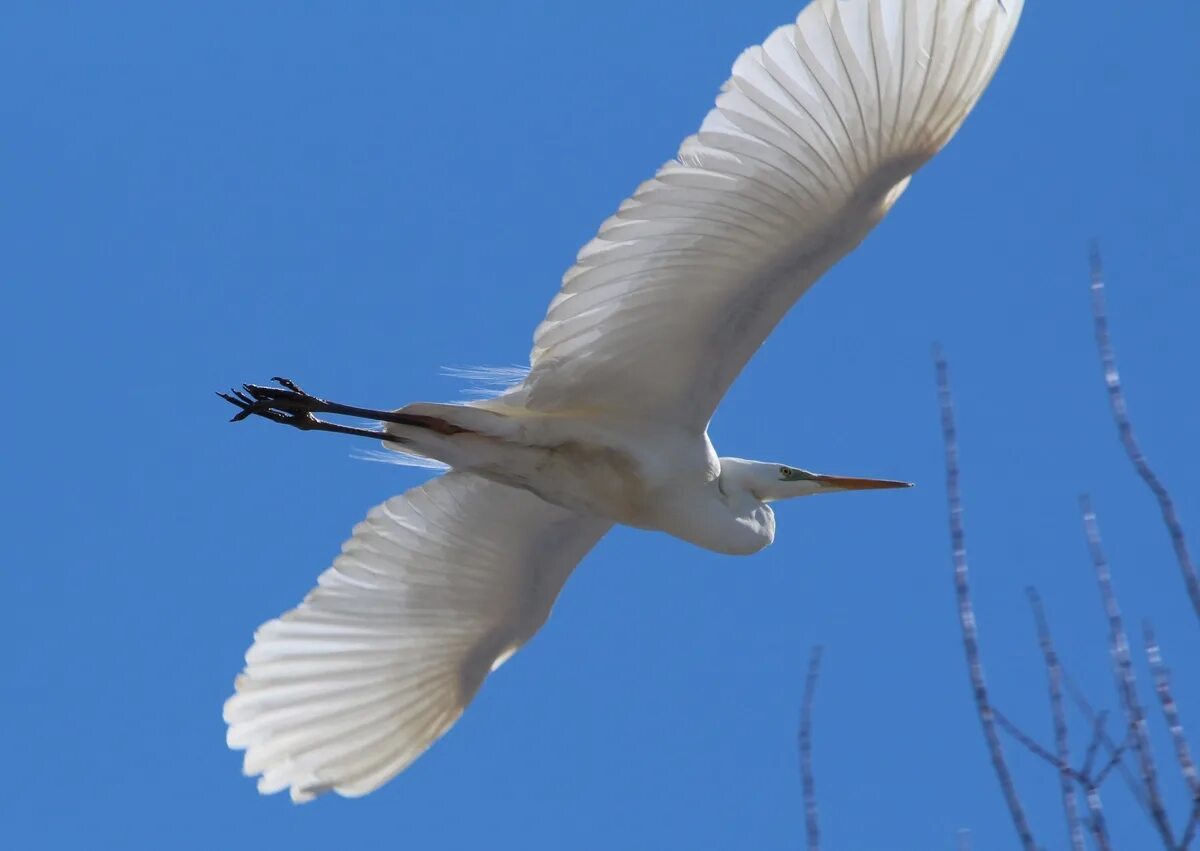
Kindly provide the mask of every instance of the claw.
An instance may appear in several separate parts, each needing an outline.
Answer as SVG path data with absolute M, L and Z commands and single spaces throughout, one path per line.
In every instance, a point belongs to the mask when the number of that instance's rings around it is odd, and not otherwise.
M 231 391 L 236 395 L 231 395 L 227 393 L 217 393 L 221 398 L 239 408 L 238 413 L 231 418 L 230 422 L 237 422 L 247 418 L 250 414 L 254 413 L 252 404 L 243 398 L 235 391 Z
M 294 382 L 290 379 L 278 376 L 274 376 L 271 380 L 279 384 L 283 387 L 294 392 L 304 395 L 309 395 L 304 391 Z
M 327 403 L 305 392 L 289 379 L 277 376 L 272 379 L 280 385 L 279 387 L 245 384 L 241 385 L 241 389 L 232 388 L 228 393 L 218 391 L 217 395 L 240 410 L 229 421 L 238 422 L 253 415 L 308 431 L 321 425 L 311 410 Z
M 248 394 L 258 401 L 285 402 L 296 402 L 306 400 L 315 400 L 315 398 L 301 391 L 281 388 L 250 384 L 244 384 L 243 387 Z

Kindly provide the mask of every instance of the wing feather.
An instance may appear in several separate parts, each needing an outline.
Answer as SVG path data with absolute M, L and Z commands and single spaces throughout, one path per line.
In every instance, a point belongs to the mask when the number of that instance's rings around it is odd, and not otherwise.
M 301 606 L 260 627 L 224 713 L 229 747 L 245 750 L 244 771 L 259 776 L 259 790 L 266 794 L 290 788 L 293 800 L 304 801 L 330 789 L 349 796 L 366 794 L 405 768 L 454 723 L 491 670 L 539 630 L 570 571 L 610 526 L 608 522 L 573 514 L 529 494 L 462 473 L 451 473 L 373 508 Z
M 814 0 L 796 19 L 741 55 L 697 134 L 684 140 L 677 155 L 628 199 L 580 252 L 535 334 L 530 370 L 523 383 L 507 391 L 500 401 L 546 412 L 605 408 L 701 430 L 731 383 L 788 309 L 824 271 L 859 243 L 898 198 L 911 174 L 948 142 L 985 89 L 1011 38 L 1024 3 L 1012 0 Z

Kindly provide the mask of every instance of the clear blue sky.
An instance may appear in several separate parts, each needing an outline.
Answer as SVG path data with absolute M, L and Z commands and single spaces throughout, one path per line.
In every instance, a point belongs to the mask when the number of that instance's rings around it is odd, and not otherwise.
M 783 323 L 729 394 L 711 429 L 719 450 L 833 472 L 911 478 L 919 488 L 784 504 L 776 545 L 752 559 L 723 558 L 657 535 L 618 529 L 581 565 L 544 632 L 487 685 L 461 724 L 407 773 L 367 799 L 292 806 L 285 797 L 260 798 L 225 744 L 220 711 L 255 625 L 297 603 L 366 509 L 426 474 L 351 459 L 352 441 L 249 423 L 233 426 L 213 390 L 282 373 L 327 396 L 377 406 L 458 396 L 442 365 L 519 363 L 560 275 L 602 219 L 695 128 L 737 53 L 795 15 L 802 0 L 493 4 L 231 4 L 9 5 L 0 34 L 0 234 L 5 513 L 0 841 L 14 848 L 797 848 L 804 839 L 794 732 L 809 645 L 828 647 L 815 718 L 817 780 L 828 849 L 954 849 L 956 829 L 971 828 L 977 851 L 1014 847 L 971 707 L 954 613 L 930 345 L 940 339 L 951 359 L 962 433 L 968 527 L 986 664 L 998 704 L 1044 740 L 1050 739 L 1042 673 L 1022 588 L 1041 588 L 1065 659 L 1097 702 L 1112 707 L 1102 620 L 1078 525 L 1076 493 L 1094 493 L 1127 615 L 1156 619 L 1194 735 L 1200 735 L 1198 636 L 1152 503 L 1118 451 L 1094 358 L 1087 306 L 1086 239 L 1098 235 L 1106 252 L 1116 341 L 1142 441 L 1171 486 L 1200 549 L 1197 232 L 1200 8 L 1194 3 L 1031 2 L 1004 66 L 960 135 L 915 181 L 890 218 Z M 1064 846 L 1052 771 L 1009 747 L 1042 843 Z M 1126 794 L 1113 785 L 1108 810 L 1124 848 L 1146 834 Z M 1177 812 L 1184 798 L 1173 771 L 1165 780 Z

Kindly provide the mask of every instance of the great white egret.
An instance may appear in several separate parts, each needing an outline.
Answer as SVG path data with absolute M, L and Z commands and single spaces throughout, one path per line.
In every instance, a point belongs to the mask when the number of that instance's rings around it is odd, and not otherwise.
M 388 447 L 448 465 L 450 472 L 372 509 L 300 606 L 260 627 L 224 712 L 230 748 L 245 749 L 244 768 L 264 794 L 288 788 L 297 802 L 331 789 L 347 797 L 367 794 L 403 770 L 455 722 L 487 677 L 540 629 L 571 570 L 614 523 L 661 531 L 721 553 L 749 554 L 770 544 L 776 531 L 771 501 L 842 490 L 900 487 L 902 482 L 829 476 L 782 464 L 718 456 L 707 436 L 707 423 L 727 388 L 788 309 L 824 271 L 857 245 L 894 204 L 915 172 L 952 137 L 992 77 L 1017 25 L 1023 0 L 813 0 L 795 21 L 742 54 L 698 132 L 606 222 L 581 251 L 536 331 L 527 376 L 490 398 L 465 404 L 416 403 L 391 412 L 336 404 L 308 395 L 288 380 L 222 395 L 242 411 L 296 427 L 383 438 Z M 319 420 L 321 412 L 380 421 L 380 430 Z

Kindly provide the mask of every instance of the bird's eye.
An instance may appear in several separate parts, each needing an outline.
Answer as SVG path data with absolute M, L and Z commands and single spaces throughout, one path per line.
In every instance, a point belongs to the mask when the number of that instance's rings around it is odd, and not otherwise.
M 780 468 L 780 474 L 785 478 L 789 477 L 793 474 L 793 470 L 788 467 L 784 466 Z

